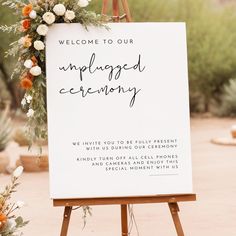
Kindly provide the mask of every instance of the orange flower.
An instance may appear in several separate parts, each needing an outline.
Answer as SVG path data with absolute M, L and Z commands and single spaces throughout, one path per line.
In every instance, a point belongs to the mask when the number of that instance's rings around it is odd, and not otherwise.
M 6 221 L 7 219 L 6 215 L 5 215 L 2 213 L 0 213 L 0 222 Z
M 0 230 L 5 227 L 6 223 L 7 223 L 7 219 L 6 215 L 5 215 L 2 213 L 0 213 Z
M 29 48 L 32 44 L 32 38 L 29 37 L 29 35 L 26 35 L 24 38 L 23 42 L 23 46 L 26 48 Z
M 30 20 L 28 19 L 26 19 L 22 21 L 22 27 L 26 30 L 28 30 L 30 28 L 31 24 Z
M 21 77 L 22 80 L 25 79 L 25 78 L 30 80 L 33 81 L 34 77 L 31 73 L 27 72 L 26 72 L 22 74 Z
M 37 65 L 38 61 L 36 57 L 34 56 L 32 56 L 31 59 L 32 63 L 33 61 L 33 66 Z
M 33 8 L 32 4 L 27 4 L 29 5 L 24 6 L 22 10 L 23 17 L 24 16 L 29 16 L 29 15 Z
M 20 83 L 20 84 L 22 88 L 27 90 L 31 89 L 33 84 L 31 80 L 27 77 L 26 77 L 22 79 Z

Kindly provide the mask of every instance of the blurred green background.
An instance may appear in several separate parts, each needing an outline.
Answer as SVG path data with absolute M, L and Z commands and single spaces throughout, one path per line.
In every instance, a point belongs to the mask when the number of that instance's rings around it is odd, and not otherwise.
M 141 22 L 166 22 L 175 21 L 180 22 L 184 21 L 187 25 L 188 56 L 189 70 L 190 106 L 192 113 L 202 113 L 209 112 L 214 115 L 223 116 L 236 116 L 236 1 L 204 0 L 129 0 L 129 4 L 134 21 Z M 15 83 L 10 80 L 10 75 L 15 62 L 12 58 L 8 59 L 4 58 L 4 51 L 8 49 L 9 44 L 15 37 L 1 32 L 0 33 L 0 100 L 2 101 L 11 99 L 13 107 L 18 107 L 20 102 L 20 97 L 19 89 Z M 7 8 L 0 6 L 0 20 L 1 24 L 9 24 L 17 20 Z M 100 13 L 102 0 L 91 0 L 90 9 Z

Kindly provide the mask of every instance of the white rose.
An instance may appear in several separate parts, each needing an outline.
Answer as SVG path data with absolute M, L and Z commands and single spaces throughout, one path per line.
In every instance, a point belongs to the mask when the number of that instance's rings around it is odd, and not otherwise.
M 34 43 L 34 48 L 37 50 L 44 50 L 45 46 L 43 42 L 39 40 L 36 40 Z
M 26 38 L 22 37 L 18 40 L 18 43 L 19 45 L 23 45 L 25 41 L 25 39 Z
M 24 66 L 29 69 L 33 66 L 33 62 L 29 59 L 24 62 Z
M 87 0 L 79 0 L 78 2 L 78 6 L 81 7 L 87 7 L 89 5 L 89 1 Z
M 30 73 L 34 76 L 37 76 L 41 74 L 41 68 L 38 66 L 34 66 L 30 69 Z
M 21 177 L 22 172 L 23 174 L 23 169 L 25 169 L 21 166 L 20 166 L 16 168 L 13 173 L 13 177 L 18 178 L 20 175 Z
M 47 12 L 45 13 L 44 13 L 42 17 L 44 21 L 48 24 L 51 24 L 55 22 L 55 15 L 51 12 Z
M 30 108 L 27 113 L 27 115 L 26 113 L 27 117 L 32 117 L 34 114 L 34 110 Z
M 16 206 L 19 208 L 23 208 L 21 207 L 25 206 L 25 202 L 21 201 L 17 201 L 16 204 Z
M 38 26 L 36 30 L 39 35 L 44 36 L 46 35 L 48 31 L 48 27 L 44 24 L 42 24 Z
M 65 12 L 65 19 L 70 21 L 74 19 L 75 18 L 75 14 L 74 11 L 68 10 Z
M 11 219 L 8 219 L 7 224 L 8 229 L 10 229 L 10 230 L 16 225 L 15 220 Z
M 54 13 L 58 16 L 63 16 L 65 13 L 66 9 L 64 5 L 62 4 L 56 4 L 53 8 Z
M 36 11 L 32 10 L 29 15 L 29 16 L 31 19 L 35 19 L 37 16 L 37 15 Z

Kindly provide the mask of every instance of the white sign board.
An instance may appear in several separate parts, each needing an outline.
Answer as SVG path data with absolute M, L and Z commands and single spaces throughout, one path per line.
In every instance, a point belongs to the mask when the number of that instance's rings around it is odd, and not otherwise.
M 108 25 L 110 29 L 91 27 L 87 30 L 79 24 L 56 24 L 50 27 L 46 42 L 48 127 L 49 139 L 50 183 L 51 195 L 52 199 L 65 198 L 85 198 L 131 196 L 141 196 L 163 194 L 191 193 L 192 189 L 189 117 L 186 37 L 185 23 L 115 23 Z

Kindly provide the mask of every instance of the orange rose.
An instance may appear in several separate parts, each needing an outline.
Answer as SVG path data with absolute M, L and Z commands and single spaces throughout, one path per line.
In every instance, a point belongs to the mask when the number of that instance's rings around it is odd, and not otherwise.
M 5 221 L 7 220 L 6 214 L 5 216 L 3 213 L 0 213 L 0 222 Z
M 24 16 L 29 16 L 29 15 L 33 8 L 32 4 L 27 4 L 29 5 L 24 6 L 22 10 L 23 17 Z
M 32 84 L 32 80 L 31 80 L 27 77 L 26 77 L 22 79 L 20 83 L 20 86 L 24 89 L 28 90 L 32 88 L 33 82 Z
M 22 27 L 26 30 L 28 30 L 29 29 L 31 25 L 31 21 L 28 19 L 26 19 L 22 21 Z
M 7 223 L 7 219 L 6 215 L 5 215 L 2 213 L 0 213 L 0 230 L 5 227 L 6 223 Z
M 26 48 L 29 48 L 32 44 L 32 38 L 29 37 L 29 35 L 26 35 L 24 38 L 23 42 L 23 46 Z

